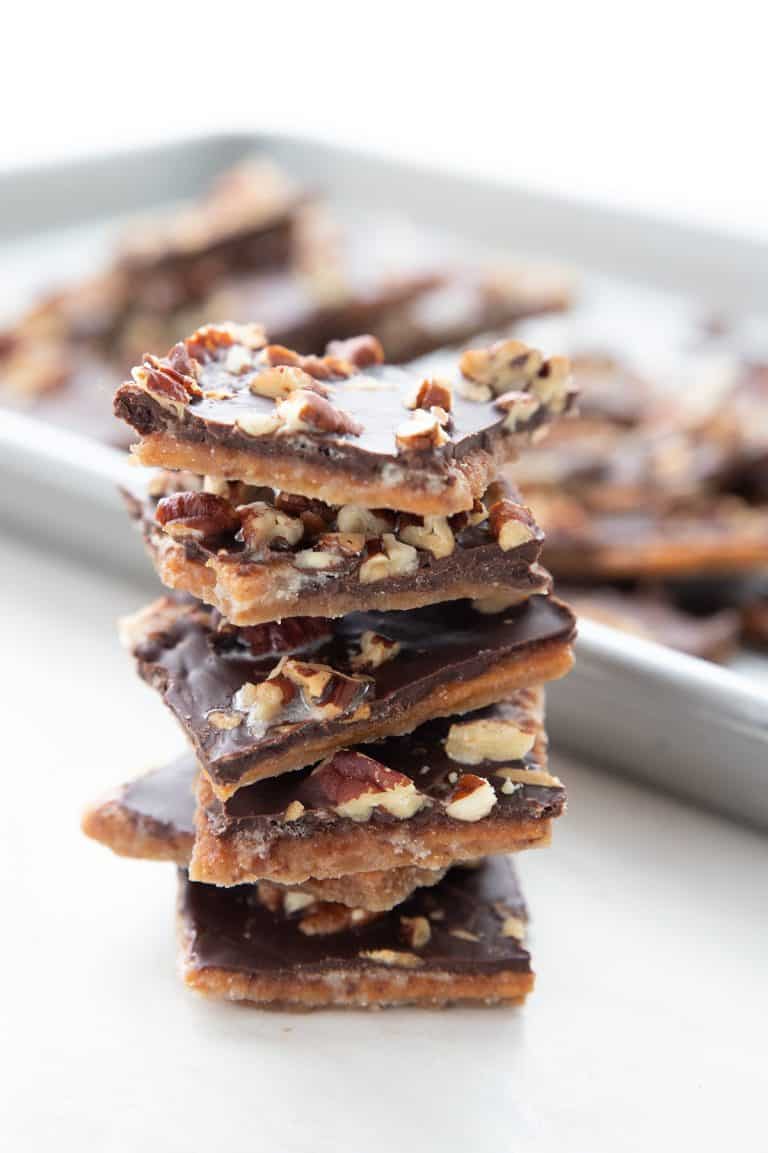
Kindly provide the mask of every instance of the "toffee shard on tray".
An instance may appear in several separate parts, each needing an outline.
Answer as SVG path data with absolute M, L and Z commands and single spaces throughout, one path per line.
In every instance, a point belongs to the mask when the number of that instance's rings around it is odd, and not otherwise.
M 145 501 L 127 497 L 131 513 L 141 523 L 146 544 L 163 584 L 214 605 L 230 623 L 244 627 L 293 616 L 339 617 L 353 611 L 409 609 L 444 601 L 494 598 L 510 605 L 549 588 L 548 576 L 535 565 L 544 536 L 512 487 L 496 481 L 468 513 L 424 517 L 350 505 L 333 507 L 309 498 L 181 473 L 163 473 L 153 479 Z
M 267 341 L 259 325 L 226 325 L 203 327 L 162 357 L 148 355 L 116 393 L 115 412 L 141 435 L 134 452 L 142 463 L 272 486 L 340 506 L 347 503 L 392 508 L 418 515 L 445 515 L 470 510 L 494 478 L 499 464 L 512 459 L 518 446 L 571 407 L 574 397 L 567 359 L 549 358 L 511 339 L 459 354 L 448 378 L 426 379 L 403 368 L 384 365 L 380 342 L 369 336 L 329 345 L 326 356 L 303 356 Z
M 203 775 L 198 782 L 197 833 L 190 871 L 193 879 L 224 886 L 265 879 L 296 885 L 309 876 L 345 875 L 372 868 L 385 870 L 411 865 L 437 869 L 490 854 L 511 852 L 548 843 L 552 821 L 565 810 L 565 790 L 560 780 L 549 773 L 542 715 L 542 690 L 527 689 L 516 692 L 509 701 L 468 715 L 430 721 L 411 734 L 337 752 L 314 768 L 256 783 L 225 801 L 217 799 Z
M 227 797 L 245 784 L 304 766 L 343 746 L 410 731 L 429 718 L 480 708 L 521 687 L 561 677 L 571 666 L 575 619 L 567 606 L 549 597 L 535 596 L 500 613 L 481 612 L 465 601 L 402 612 L 352 614 L 341 620 L 297 618 L 240 630 L 226 623 L 214 609 L 164 597 L 123 623 L 123 639 L 135 655 L 141 676 L 157 689 L 182 726 L 218 796 Z
M 546 536 L 543 559 L 558 577 L 571 581 L 669 578 L 757 571 L 768 565 L 768 519 L 762 509 L 749 507 L 736 498 L 704 498 L 692 503 L 657 507 L 651 505 L 607 512 L 595 511 L 567 494 L 541 493 L 529 489 L 527 496 Z
M 182 866 L 189 865 L 194 843 L 194 783 L 199 771 L 193 753 L 186 753 L 175 761 L 151 771 L 120 787 L 87 808 L 82 817 L 82 832 L 119 855 L 131 858 L 173 862 Z M 418 887 L 435 885 L 442 877 L 446 870 L 408 866 L 385 871 L 377 870 L 326 879 L 309 878 L 301 885 L 288 887 L 263 881 L 261 895 L 275 908 L 296 909 L 313 907 L 316 914 L 326 914 L 318 905 L 331 902 L 368 911 L 384 911 L 402 902 Z
M 301 911 L 292 916 L 272 911 L 261 902 L 257 887 L 248 885 L 225 890 L 192 882 L 180 875 L 179 915 L 180 967 L 186 984 L 213 998 L 306 1008 L 345 1005 L 363 1007 L 406 1004 L 442 1005 L 464 1002 L 519 1002 L 534 986 L 529 953 L 524 944 L 527 912 L 511 862 L 498 857 L 471 869 L 454 868 L 435 888 L 419 890 L 404 903 L 386 914 L 356 922 L 351 918 L 341 918 L 345 927 L 333 932 L 307 931 L 307 914 Z

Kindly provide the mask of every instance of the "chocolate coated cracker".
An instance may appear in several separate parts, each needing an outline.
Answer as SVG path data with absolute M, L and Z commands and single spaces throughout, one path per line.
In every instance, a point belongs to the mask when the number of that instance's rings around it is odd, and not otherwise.
M 330 346 L 325 357 L 303 357 L 281 346 L 269 345 L 257 325 L 208 325 L 171 349 L 167 357 L 148 356 L 116 394 L 114 411 L 142 437 L 134 452 L 142 463 L 273 486 L 338 505 L 349 503 L 398 509 L 420 515 L 447 515 L 469 509 L 494 478 L 498 464 L 513 457 L 520 443 L 573 404 L 568 362 L 560 357 L 549 360 L 515 340 L 458 355 L 448 380 L 430 380 L 384 363 L 380 343 L 364 337 Z
M 192 854 L 194 839 L 194 782 L 199 770 L 192 753 L 186 753 L 175 761 L 159 769 L 153 770 L 117 789 L 87 809 L 82 820 L 83 833 L 128 858 L 171 861 L 186 868 Z M 303 903 L 292 894 L 309 895 L 323 902 L 335 902 L 350 907 L 379 911 L 388 909 L 406 899 L 417 887 L 436 884 L 445 873 L 445 869 L 433 870 L 417 867 L 404 867 L 385 871 L 369 871 L 346 876 L 322 879 L 310 878 L 301 885 L 289 888 L 272 884 L 272 897 L 290 905 Z
M 359 613 L 334 621 L 300 618 L 244 630 L 225 625 L 217 611 L 164 598 L 125 622 L 124 637 L 136 657 L 141 676 L 156 688 L 181 724 L 218 796 L 227 797 L 245 784 L 306 765 L 343 746 L 411 730 L 429 718 L 479 708 L 524 685 L 538 684 L 565 674 L 570 666 L 574 619 L 568 607 L 551 598 L 536 596 L 502 613 L 486 614 L 464 601 L 397 613 Z
M 458 1002 L 500 1003 L 521 1000 L 534 987 L 529 954 L 523 944 L 527 912 L 511 862 L 497 857 L 474 869 L 454 869 L 434 888 L 420 890 L 391 912 L 335 933 L 303 933 L 304 914 L 274 913 L 264 906 L 254 885 L 224 890 L 191 882 L 181 873 L 179 901 L 180 966 L 185 984 L 211 997 L 262 1004 L 302 1007 L 345 1006 L 369 1007 L 402 1004 L 445 1005 Z
M 141 525 L 147 547 L 162 583 L 214 605 L 233 625 L 246 626 L 294 616 L 338 617 L 356 611 L 414 608 L 443 601 L 495 597 L 511 604 L 548 589 L 548 576 L 535 566 L 544 536 L 510 487 L 495 483 L 469 513 L 424 518 L 349 505 L 336 508 L 302 497 L 225 482 L 212 485 L 189 474 L 168 473 L 154 479 L 152 493 L 142 502 L 129 498 L 129 509 Z
M 372 868 L 385 870 L 406 866 L 436 868 L 494 853 L 510 852 L 548 842 L 552 820 L 566 807 L 563 784 L 548 772 L 540 690 L 520 690 L 508 702 L 463 716 L 431 721 L 410 734 L 339 752 L 316 767 L 259 782 L 221 802 L 201 775 L 198 787 L 197 835 L 190 871 L 193 879 L 228 886 L 266 878 L 286 884 L 299 884 L 307 877 L 345 875 Z

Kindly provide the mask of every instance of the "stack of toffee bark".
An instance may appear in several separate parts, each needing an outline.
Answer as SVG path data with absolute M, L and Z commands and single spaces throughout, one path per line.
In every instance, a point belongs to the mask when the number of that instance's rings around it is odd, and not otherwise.
M 211 996 L 274 1005 L 312 1006 L 517 1001 L 533 988 L 524 905 L 508 853 L 547 842 L 552 820 L 565 809 L 564 786 L 548 772 L 541 685 L 568 672 L 575 621 L 570 609 L 551 595 L 551 578 L 537 563 L 544 536 L 499 469 L 574 402 L 568 362 L 510 340 L 456 354 L 439 378 L 384 364 L 379 341 L 366 335 L 329 345 L 324 355 L 302 355 L 269 342 L 258 325 L 203 326 L 163 357 L 147 355 L 116 395 L 115 412 L 138 433 L 137 460 L 162 469 L 130 503 L 162 581 L 173 591 L 124 622 L 124 637 L 142 675 L 177 717 L 192 747 L 182 758 L 119 789 L 85 813 L 84 831 L 126 856 L 171 860 L 181 866 L 179 908 L 181 971 L 187 984 Z

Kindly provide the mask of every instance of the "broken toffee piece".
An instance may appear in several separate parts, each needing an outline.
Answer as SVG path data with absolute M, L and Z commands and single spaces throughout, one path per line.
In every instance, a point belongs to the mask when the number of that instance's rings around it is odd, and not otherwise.
M 142 504 L 128 497 L 130 511 L 141 523 L 145 540 L 162 583 L 212 604 L 233 624 L 245 626 L 296 616 L 338 617 L 356 611 L 414 608 L 444 601 L 498 597 L 510 604 L 549 589 L 549 577 L 535 565 L 544 536 L 511 487 L 495 483 L 469 513 L 423 517 L 349 505 L 334 507 L 303 497 L 166 472 L 153 480 L 150 497 Z
M 199 770 L 192 753 L 185 753 L 174 762 L 145 774 L 121 787 L 88 808 L 83 815 L 81 826 L 87 836 L 105 845 L 119 855 L 131 858 L 170 861 L 182 866 L 188 866 L 194 843 L 194 782 Z M 386 910 L 406 899 L 417 887 L 437 884 L 446 869 L 435 870 L 414 866 L 321 879 L 309 878 L 302 885 L 289 888 L 264 881 L 264 891 L 270 893 L 273 902 L 281 902 L 286 908 L 309 906 L 308 896 L 320 902 L 332 902 L 370 911 Z
M 527 913 L 511 861 L 498 857 L 471 869 L 454 869 L 434 888 L 417 890 L 405 903 L 378 918 L 342 919 L 343 928 L 335 932 L 307 931 L 305 909 L 291 915 L 271 911 L 261 900 L 258 887 L 248 885 L 225 890 L 189 881 L 180 873 L 179 919 L 180 967 L 186 984 L 213 998 L 306 1008 L 343 1005 L 362 1007 L 409 1004 L 440 1005 L 461 1002 L 518 1002 L 531 990 L 534 982 L 529 953 L 523 945 Z
M 637 636 L 660 643 L 692 656 L 714 661 L 723 661 L 732 654 L 738 642 L 740 621 L 738 610 L 725 609 L 707 614 L 694 614 L 676 606 L 671 598 L 659 591 L 647 592 L 640 591 L 624 592 L 605 586 L 570 588 L 559 587 L 579 618 L 583 616 Z
M 134 452 L 142 463 L 271 486 L 339 506 L 350 503 L 371 508 L 393 508 L 419 515 L 446 516 L 470 510 L 492 481 L 500 464 L 513 458 L 518 447 L 551 420 L 568 410 L 575 399 L 566 358 L 546 359 L 517 340 L 462 352 L 448 379 L 426 379 L 403 368 L 384 365 L 381 344 L 371 336 L 329 344 L 326 356 L 302 356 L 279 345 L 269 345 L 259 325 L 204 326 L 163 357 L 148 356 L 116 394 L 114 411 L 141 435 Z
M 543 731 L 541 690 L 526 689 L 516 692 L 509 701 L 465 716 L 430 721 L 411 734 L 338 751 L 315 767 L 254 784 L 225 801 L 218 800 L 204 775 L 198 781 L 197 835 L 190 870 L 193 879 L 219 885 L 232 885 L 268 879 L 287 885 L 301 884 L 307 877 L 329 877 L 373 869 L 388 870 L 411 866 L 433 869 L 491 854 L 510 852 L 548 843 L 552 822 L 565 808 L 565 791 L 560 781 L 548 772 L 546 739 Z
M 761 509 L 749 507 L 735 497 L 704 498 L 692 505 L 636 508 L 618 512 L 593 511 L 569 496 L 531 492 L 526 493 L 547 537 L 543 558 L 556 577 L 571 581 L 671 578 L 745 572 L 763 568 L 768 562 L 768 519 Z
M 141 676 L 163 695 L 163 699 L 180 722 L 217 794 L 224 799 L 246 784 L 304 766 L 343 746 L 412 730 L 428 719 L 482 707 L 521 687 L 558 678 L 570 669 L 575 623 L 572 612 L 556 599 L 537 596 L 497 614 L 477 610 L 467 600 L 403 612 L 352 614 L 343 619 L 295 618 L 240 630 L 224 622 L 216 610 L 163 597 L 124 623 L 123 638 L 135 655 Z

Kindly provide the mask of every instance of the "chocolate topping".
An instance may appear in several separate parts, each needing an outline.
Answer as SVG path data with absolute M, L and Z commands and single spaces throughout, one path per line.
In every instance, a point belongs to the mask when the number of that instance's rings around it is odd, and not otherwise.
M 294 976 L 323 974 L 341 967 L 346 970 L 376 970 L 377 962 L 369 956 L 383 950 L 408 951 L 401 918 L 426 917 L 431 927 L 429 939 L 414 952 L 419 959 L 419 971 L 440 970 L 465 973 L 491 973 L 502 970 L 530 971 L 530 955 L 517 938 L 503 933 L 506 918 L 526 919 L 527 913 L 512 863 L 506 858 L 491 858 L 476 868 L 454 868 L 433 888 L 417 890 L 405 903 L 367 923 L 326 935 L 307 935 L 298 929 L 298 918 L 272 912 L 260 903 L 256 886 L 245 885 L 227 889 L 191 882 L 180 872 L 180 916 L 187 947 L 186 964 L 196 969 L 214 968 L 256 974 L 290 973 Z

